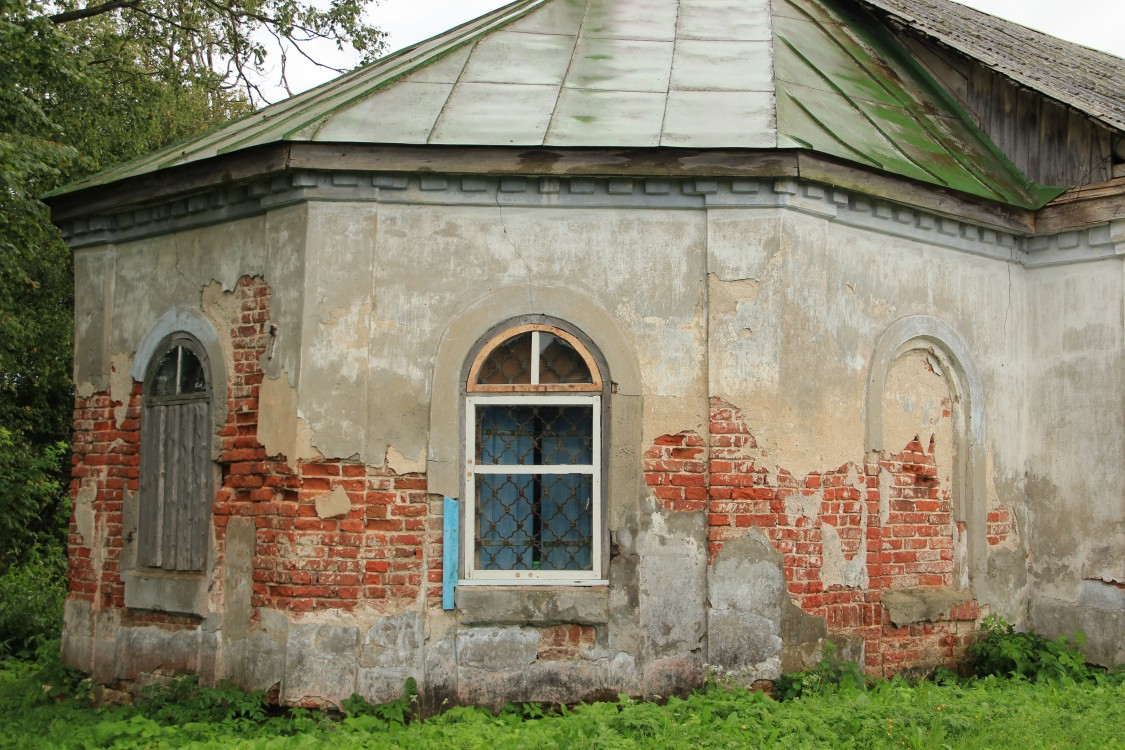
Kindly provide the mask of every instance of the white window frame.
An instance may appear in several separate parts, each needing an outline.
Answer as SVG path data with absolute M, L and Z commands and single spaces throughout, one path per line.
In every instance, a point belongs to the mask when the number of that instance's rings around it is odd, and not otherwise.
M 479 394 L 466 396 L 465 430 L 465 509 L 463 573 L 458 585 L 606 585 L 602 576 L 602 545 L 603 525 L 602 494 L 602 394 L 568 394 L 564 393 L 540 394 L 508 393 L 504 394 Z M 514 474 L 589 474 L 592 479 L 591 511 L 592 515 L 591 566 L 589 571 L 553 570 L 517 570 L 513 571 L 479 570 L 475 568 L 476 546 L 476 490 L 477 476 L 485 474 Z M 592 464 L 582 465 L 477 465 L 475 461 L 476 451 L 476 410 L 478 405 L 522 405 L 565 406 L 586 405 L 592 410 Z

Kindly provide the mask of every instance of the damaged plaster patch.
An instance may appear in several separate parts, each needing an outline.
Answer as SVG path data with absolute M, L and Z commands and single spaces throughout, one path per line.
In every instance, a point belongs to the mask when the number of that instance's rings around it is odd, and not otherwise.
M 1125 585 L 1125 532 L 1120 532 L 1113 537 L 1110 543 L 1096 547 L 1087 554 L 1082 569 L 1082 575 L 1085 580 L 1094 581 L 1121 588 Z
M 926 447 L 932 435 L 937 445 L 944 449 L 937 457 L 939 474 L 944 483 L 950 478 L 953 439 L 951 418 L 947 414 L 950 408 L 950 389 L 940 369 L 932 366 L 933 358 L 925 352 L 916 350 L 899 357 L 892 365 L 887 375 L 883 395 L 883 442 L 886 447 L 906 445 L 916 438 Z
M 883 592 L 881 600 L 893 625 L 901 627 L 920 622 L 940 622 L 948 619 L 953 608 L 973 601 L 972 594 L 966 591 L 954 589 L 925 587 L 925 588 L 887 590 Z
M 725 312 L 737 312 L 740 306 L 755 303 L 758 299 L 763 282 L 759 279 L 752 278 L 725 280 L 718 277 L 715 273 L 710 273 L 709 277 L 710 285 L 710 304 Z
M 236 297 L 232 290 L 224 290 L 222 282 L 213 280 L 202 288 L 201 295 L 201 308 L 205 317 L 209 319 L 219 333 L 224 332 L 241 323 L 241 303 Z M 232 338 L 228 335 L 219 335 L 219 340 L 226 362 L 234 362 Z
M 82 540 L 81 545 L 89 550 L 93 539 L 95 519 L 92 503 L 97 498 L 97 487 L 87 485 L 80 488 L 75 497 L 74 506 L 75 520 L 78 532 Z
M 132 356 L 119 354 L 111 356 L 110 365 L 110 399 L 114 404 L 114 423 L 119 429 L 127 413 L 134 382 L 131 374 L 132 362 Z
M 333 362 L 338 366 L 341 378 L 351 382 L 357 382 L 361 379 L 366 363 L 367 348 L 370 335 L 371 302 L 366 300 L 361 303 L 347 308 L 330 308 L 321 315 L 319 335 L 313 344 L 313 356 L 321 358 L 326 362 Z
M 803 517 L 814 522 L 821 512 L 823 500 L 823 492 L 818 490 L 814 492 L 795 492 L 785 495 L 785 513 L 791 517 Z
M 338 486 L 330 493 L 315 497 L 315 505 L 317 516 L 322 519 L 338 517 L 347 515 L 351 509 L 351 501 L 345 490 Z
M 291 386 L 284 372 L 280 378 L 263 378 L 259 392 L 259 407 L 258 439 L 270 456 L 282 456 L 294 463 L 305 460 L 320 460 L 322 456 L 312 443 L 313 438 L 311 427 L 298 415 L 297 390 Z
M 821 573 L 821 579 L 826 588 L 837 586 L 866 589 L 869 582 L 865 555 L 855 554 L 849 559 L 846 558 L 841 539 L 835 527 L 822 522 L 821 527 L 823 562 Z M 860 513 L 861 521 L 866 521 L 866 514 Z
M 388 444 L 385 456 L 385 466 L 399 476 L 414 473 L 424 473 L 426 469 L 426 447 L 422 448 L 416 457 L 412 459 L 405 456 L 392 446 Z

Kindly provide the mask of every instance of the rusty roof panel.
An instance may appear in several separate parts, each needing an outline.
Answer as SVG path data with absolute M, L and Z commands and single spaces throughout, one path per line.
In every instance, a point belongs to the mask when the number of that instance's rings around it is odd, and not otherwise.
M 753 92 L 672 91 L 668 93 L 661 146 L 713 148 L 729 147 L 744 148 L 775 148 L 776 142 L 772 93 Z
M 718 91 L 772 91 L 773 84 L 771 67 L 762 63 L 770 58 L 769 42 L 749 41 L 722 41 L 678 40 L 675 46 L 670 87 L 674 90 Z
M 676 39 L 678 10 L 677 3 L 666 0 L 631 0 L 624 2 L 609 0 L 589 0 L 581 33 L 588 38 L 630 39 L 671 42 Z
M 482 142 L 504 145 L 542 145 L 559 92 L 558 85 L 523 85 L 496 83 L 460 83 L 454 90 L 435 126 L 429 142 L 435 144 L 451 144 L 476 145 Z
M 605 90 L 663 92 L 667 91 L 674 43 L 670 41 L 598 38 L 584 38 L 578 42 L 566 81 L 567 87 Z
M 498 31 L 479 41 L 461 75 L 460 80 L 466 82 L 558 85 L 564 76 L 572 58 L 577 36 L 553 34 Z

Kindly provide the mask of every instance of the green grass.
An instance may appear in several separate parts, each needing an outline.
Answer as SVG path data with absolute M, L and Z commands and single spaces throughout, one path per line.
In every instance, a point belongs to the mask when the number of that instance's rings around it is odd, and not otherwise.
M 536 710 L 508 711 L 497 717 L 480 709 L 456 708 L 422 722 L 400 723 L 401 714 L 354 703 L 352 716 L 331 718 L 310 710 L 281 713 L 257 710 L 263 696 L 180 687 L 175 695 L 165 692 L 141 707 L 92 707 L 87 699 L 49 697 L 64 681 L 81 693 L 83 687 L 57 670 L 48 678 L 27 662 L 0 660 L 0 748 L 116 748 L 247 748 L 480 748 L 488 750 L 554 748 L 885 748 L 893 750 L 908 748 L 1125 748 L 1125 680 L 1101 675 L 1079 683 L 1068 679 L 1035 682 L 996 677 L 946 684 L 879 681 L 866 691 L 834 688 L 780 703 L 760 693 L 713 686 L 684 700 L 672 699 L 665 705 L 630 701 L 584 705 L 542 718 L 524 719 Z

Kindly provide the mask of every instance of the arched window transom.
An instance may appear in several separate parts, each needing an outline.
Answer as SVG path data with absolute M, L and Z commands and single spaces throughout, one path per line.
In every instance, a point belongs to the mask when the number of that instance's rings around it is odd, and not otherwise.
M 467 386 L 468 392 L 508 392 L 533 391 L 598 392 L 602 390 L 602 379 L 596 363 L 584 345 L 572 334 L 557 327 L 540 324 L 528 324 L 512 328 L 489 341 L 481 350 L 470 370 Z
M 493 582 L 580 582 L 601 578 L 603 439 L 603 374 L 597 360 L 575 334 L 545 323 L 513 326 L 487 341 L 473 361 L 466 380 L 466 527 L 472 531 L 471 548 L 466 550 L 465 578 L 471 580 Z

